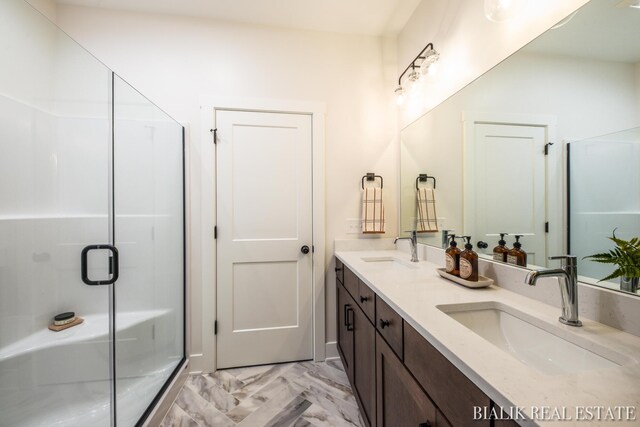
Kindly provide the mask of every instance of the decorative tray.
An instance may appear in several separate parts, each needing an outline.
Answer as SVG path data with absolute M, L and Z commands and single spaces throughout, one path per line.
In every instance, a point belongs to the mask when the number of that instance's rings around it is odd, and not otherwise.
M 476 282 L 463 279 L 457 276 L 452 275 L 446 272 L 446 268 L 438 268 L 437 271 L 440 276 L 446 279 L 450 280 L 454 282 L 470 288 L 480 288 L 487 287 L 493 284 L 495 280 L 478 275 L 478 281 Z

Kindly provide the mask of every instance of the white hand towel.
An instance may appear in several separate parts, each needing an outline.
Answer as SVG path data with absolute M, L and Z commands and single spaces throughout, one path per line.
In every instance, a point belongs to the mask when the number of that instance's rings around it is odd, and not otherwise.
M 432 188 L 419 188 L 416 193 L 417 197 L 417 232 L 421 233 L 428 232 L 438 232 L 435 202 L 435 190 Z
M 385 228 L 384 207 L 382 197 L 382 188 L 372 187 L 363 189 L 362 194 L 362 232 L 365 234 L 381 234 L 385 233 Z

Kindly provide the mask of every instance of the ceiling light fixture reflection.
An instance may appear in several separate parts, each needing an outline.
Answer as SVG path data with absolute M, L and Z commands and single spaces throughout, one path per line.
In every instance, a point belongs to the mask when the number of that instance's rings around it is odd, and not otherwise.
M 400 106 L 404 103 L 406 93 L 403 84 L 403 77 L 404 79 L 404 84 L 411 89 L 411 92 L 415 92 L 415 89 L 419 86 L 419 82 L 423 79 L 425 75 L 432 74 L 439 59 L 440 55 L 434 48 L 432 43 L 429 43 L 407 67 L 402 73 L 398 79 L 398 86 L 395 91 L 397 104 Z
M 493 22 L 505 22 L 514 18 L 519 12 L 522 2 L 521 0 L 484 0 L 484 10 L 486 18 Z

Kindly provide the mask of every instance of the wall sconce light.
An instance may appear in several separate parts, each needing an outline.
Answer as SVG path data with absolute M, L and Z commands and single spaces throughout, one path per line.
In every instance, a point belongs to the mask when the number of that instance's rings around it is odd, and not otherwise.
M 409 84 L 413 88 L 424 76 L 435 73 L 436 62 L 438 62 L 440 55 L 434 48 L 432 43 L 429 43 L 407 67 L 402 73 L 398 79 L 398 86 L 395 91 L 397 105 L 401 106 L 404 101 L 406 93 L 405 88 L 403 85 L 403 79 L 406 74 L 405 85 Z

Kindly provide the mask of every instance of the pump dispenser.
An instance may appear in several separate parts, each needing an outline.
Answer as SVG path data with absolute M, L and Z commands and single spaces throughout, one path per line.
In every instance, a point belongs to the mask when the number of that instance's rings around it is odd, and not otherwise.
M 515 235 L 516 242 L 513 244 L 513 248 L 507 252 L 507 263 L 525 267 L 527 266 L 527 253 L 521 249 L 522 244 L 519 242 L 519 238 L 524 237 L 521 235 Z
M 500 233 L 500 239 L 498 243 L 498 246 L 494 247 L 493 252 L 493 261 L 507 262 L 507 255 L 509 250 L 506 246 L 506 242 L 503 237 L 509 233 Z
M 459 266 L 461 249 L 457 248 L 457 243 L 455 240 L 455 234 L 451 234 L 447 237 L 451 240 L 450 246 L 446 249 L 445 254 L 446 268 L 446 272 L 453 275 L 458 276 L 460 275 Z
M 463 236 L 463 239 L 466 239 L 465 250 L 460 253 L 460 277 L 463 279 L 474 282 L 478 282 L 478 254 L 472 250 L 473 248 L 471 241 L 471 236 Z

